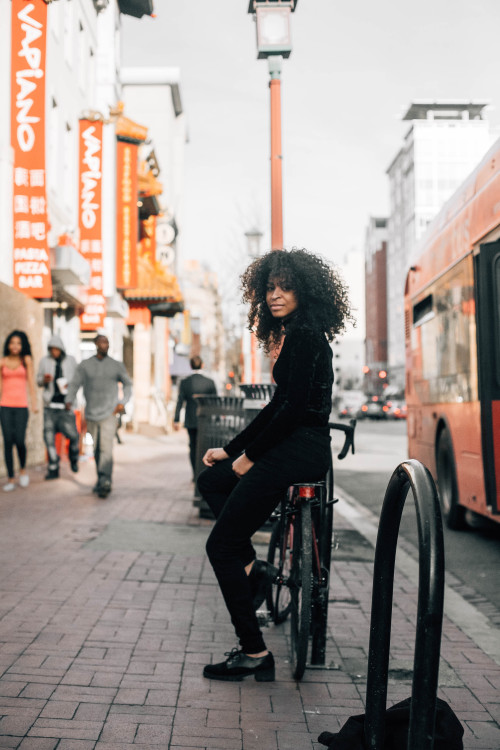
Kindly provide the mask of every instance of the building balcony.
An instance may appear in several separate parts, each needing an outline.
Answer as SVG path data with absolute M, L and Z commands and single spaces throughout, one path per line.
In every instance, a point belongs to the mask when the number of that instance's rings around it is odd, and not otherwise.
M 51 265 L 52 281 L 55 286 L 88 286 L 90 279 L 90 265 L 76 249 L 73 245 L 66 244 L 64 245 L 57 245 L 52 252 Z
M 129 306 L 126 300 L 119 294 L 116 293 L 111 296 L 106 298 L 106 316 L 113 318 L 120 318 L 127 319 L 129 312 Z

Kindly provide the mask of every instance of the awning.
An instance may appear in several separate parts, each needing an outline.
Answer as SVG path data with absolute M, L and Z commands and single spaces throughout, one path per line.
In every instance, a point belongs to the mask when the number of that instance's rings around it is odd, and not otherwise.
M 143 15 L 153 15 L 153 0 L 118 0 L 119 9 L 121 13 L 138 18 L 142 18 Z
M 138 288 L 124 290 L 124 295 L 130 307 L 138 305 L 148 307 L 153 314 L 162 315 L 169 317 L 183 310 L 183 299 L 176 275 L 168 272 L 161 263 L 156 262 L 152 263 L 143 257 L 138 257 Z M 153 310 L 154 305 L 164 305 Z

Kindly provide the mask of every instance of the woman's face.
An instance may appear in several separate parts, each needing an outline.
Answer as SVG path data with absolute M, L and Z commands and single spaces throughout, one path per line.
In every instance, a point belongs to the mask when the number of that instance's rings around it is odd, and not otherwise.
M 287 282 L 276 278 L 270 277 L 267 285 L 266 302 L 271 313 L 274 318 L 282 319 L 288 316 L 298 308 L 298 301 L 295 292 Z
M 10 354 L 16 356 L 20 355 L 22 348 L 22 344 L 21 339 L 17 336 L 13 336 L 10 341 L 8 345 L 8 350 Z

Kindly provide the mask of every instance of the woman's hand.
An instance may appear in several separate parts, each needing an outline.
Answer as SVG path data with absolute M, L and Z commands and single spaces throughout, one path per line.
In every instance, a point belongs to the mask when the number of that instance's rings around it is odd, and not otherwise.
M 240 478 L 243 476 L 253 467 L 254 463 L 243 453 L 240 457 L 233 462 L 232 467 L 235 474 Z
M 212 448 L 207 451 L 203 457 L 202 461 L 205 465 L 209 467 L 213 466 L 217 462 L 229 458 L 229 457 L 225 450 L 221 448 Z

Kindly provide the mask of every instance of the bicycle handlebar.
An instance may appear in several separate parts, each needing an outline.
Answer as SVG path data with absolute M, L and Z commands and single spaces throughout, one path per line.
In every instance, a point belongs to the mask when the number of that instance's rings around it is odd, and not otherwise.
M 345 436 L 344 444 L 338 456 L 338 459 L 343 460 L 351 448 L 352 453 L 355 454 L 354 436 L 354 432 L 356 424 L 356 419 L 351 419 L 348 426 L 347 424 L 329 422 L 328 424 L 329 428 L 339 430 L 344 432 Z

